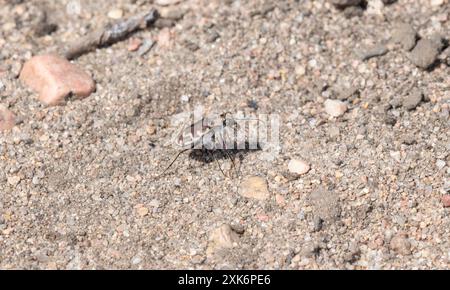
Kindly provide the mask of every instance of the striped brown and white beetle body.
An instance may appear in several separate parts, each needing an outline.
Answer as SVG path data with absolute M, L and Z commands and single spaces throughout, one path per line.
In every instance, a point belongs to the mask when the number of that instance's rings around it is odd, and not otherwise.
M 236 144 L 236 131 L 239 126 L 233 118 L 227 118 L 226 114 L 222 114 L 219 118 L 211 118 L 205 117 L 181 129 L 173 140 L 175 145 L 181 149 L 181 150 L 170 164 L 164 171 L 163 174 L 172 166 L 181 154 L 189 150 L 197 150 L 209 154 L 214 158 L 212 151 L 223 150 L 228 157 L 232 161 L 234 167 L 234 161 L 227 151 L 227 150 L 234 149 Z M 219 164 L 220 169 L 225 176 L 222 170 Z

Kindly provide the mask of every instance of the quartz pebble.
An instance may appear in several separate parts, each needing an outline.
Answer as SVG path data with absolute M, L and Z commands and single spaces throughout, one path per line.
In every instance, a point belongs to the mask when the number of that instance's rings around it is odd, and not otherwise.
M 347 110 L 347 106 L 344 102 L 337 100 L 333 100 L 327 99 L 324 104 L 326 113 L 333 117 L 338 117 L 343 115 Z
M 20 79 L 27 85 L 39 93 L 39 99 L 44 103 L 48 105 L 57 105 L 63 103 L 66 97 L 72 94 L 79 98 L 88 97 L 95 89 L 95 84 L 91 76 L 81 69 L 64 58 L 53 54 L 36 56 L 26 62 L 20 75 Z
M 310 171 L 310 165 L 306 162 L 302 160 L 293 159 L 289 162 L 288 167 L 289 172 L 290 172 L 297 175 L 303 175 Z
M 107 14 L 109 18 L 116 20 L 121 19 L 123 16 L 123 10 L 121 9 L 115 8 L 117 9 L 113 9 L 108 12 L 108 14 Z

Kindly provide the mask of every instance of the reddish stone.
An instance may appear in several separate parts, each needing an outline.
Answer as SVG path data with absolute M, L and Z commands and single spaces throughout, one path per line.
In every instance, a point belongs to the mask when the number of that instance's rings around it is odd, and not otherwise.
M 11 112 L 4 106 L 0 104 L 0 131 L 5 131 L 10 130 L 14 127 L 15 123 L 15 115 Z
M 128 45 L 128 51 L 132 52 L 136 51 L 140 48 L 142 44 L 142 40 L 138 38 L 131 38 Z
M 159 46 L 163 48 L 167 48 L 171 46 L 172 38 L 172 34 L 169 28 L 163 28 L 159 33 L 156 38 L 157 38 L 157 42 Z
M 450 207 L 450 195 L 444 195 L 442 198 L 442 202 L 444 207 Z
M 41 55 L 34 57 L 25 64 L 20 75 L 20 79 L 27 85 L 39 93 L 39 99 L 44 103 L 48 105 L 56 105 L 62 103 L 68 95 L 72 94 L 80 98 L 88 97 L 95 89 L 95 83 L 89 74 L 84 71 L 64 58 L 56 55 Z

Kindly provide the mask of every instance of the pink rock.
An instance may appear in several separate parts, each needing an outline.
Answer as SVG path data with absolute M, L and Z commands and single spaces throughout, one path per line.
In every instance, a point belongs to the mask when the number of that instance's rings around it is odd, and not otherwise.
M 142 44 L 142 40 L 138 38 L 131 38 L 128 45 L 128 51 L 132 52 L 136 51 L 140 48 Z
M 0 104 L 0 131 L 5 131 L 10 130 L 14 127 L 15 123 L 15 115 L 4 106 Z
M 157 36 L 157 41 L 159 46 L 163 48 L 167 48 L 171 46 L 172 39 L 172 35 L 170 29 L 166 28 L 165 28 L 161 30 Z
M 444 195 L 442 198 L 442 202 L 444 207 L 450 207 L 450 195 Z
M 95 83 L 89 74 L 67 60 L 59 56 L 50 54 L 37 56 L 26 62 L 20 75 L 20 79 L 27 85 L 39 93 L 39 99 L 44 103 L 48 105 L 56 105 L 62 103 L 68 95 L 72 94 L 80 98 L 88 97 L 95 89 Z

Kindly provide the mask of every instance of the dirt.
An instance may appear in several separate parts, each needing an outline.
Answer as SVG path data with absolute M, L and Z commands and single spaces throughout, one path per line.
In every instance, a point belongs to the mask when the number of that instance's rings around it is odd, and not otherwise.
M 367 5 L 338 9 L 329 1 L 198 0 L 162 1 L 175 17 L 157 20 L 156 26 L 138 31 L 131 36 L 154 44 L 145 54 L 129 51 L 127 39 L 82 55 L 73 62 L 93 76 L 98 90 L 87 98 L 69 100 L 65 105 L 49 107 L 39 102 L 38 96 L 17 78 L 24 63 L 33 56 L 49 52 L 63 52 L 71 42 L 116 20 L 107 17 L 111 10 L 120 9 L 125 19 L 152 7 L 161 8 L 150 1 L 140 0 L 95 1 L 91 0 L 72 1 L 0 1 L 0 104 L 17 116 L 13 130 L 0 132 L 0 269 L 296 269 L 446 269 L 450 263 L 450 209 L 441 202 L 449 194 L 450 160 L 449 124 L 450 82 L 448 51 L 450 5 L 448 1 L 400 0 L 388 5 L 369 0 Z M 177 128 L 172 123 L 200 106 L 209 112 L 275 114 L 280 117 L 280 154 L 267 159 L 264 150 L 250 150 L 234 154 L 238 174 L 224 175 L 212 159 L 183 154 L 164 176 L 159 176 L 179 151 L 168 145 Z M 437 34 L 442 35 L 444 46 L 437 52 L 433 50 L 433 64 L 424 69 L 416 66 L 409 58 L 410 43 L 416 38 L 412 30 L 422 39 L 432 39 Z M 240 231 L 233 235 L 233 245 L 224 247 L 212 258 L 206 255 L 211 235 L 222 226 Z M 255 175 L 267 182 L 269 197 L 261 200 L 240 195 L 243 180 Z M 334 118 L 325 112 L 324 103 L 329 99 L 345 102 L 348 110 Z M 289 174 L 288 165 L 293 158 L 310 164 L 310 170 L 302 176 Z M 392 33 L 400 23 L 408 23 L 409 27 L 403 45 L 391 40 Z M 389 50 L 361 59 L 360 52 L 381 44 Z M 229 158 L 215 154 L 224 171 L 234 171 Z M 404 99 L 422 93 L 421 101 L 403 108 Z M 114 18 L 123 16 L 115 10 Z M 46 24 L 35 22 L 44 19 Z

